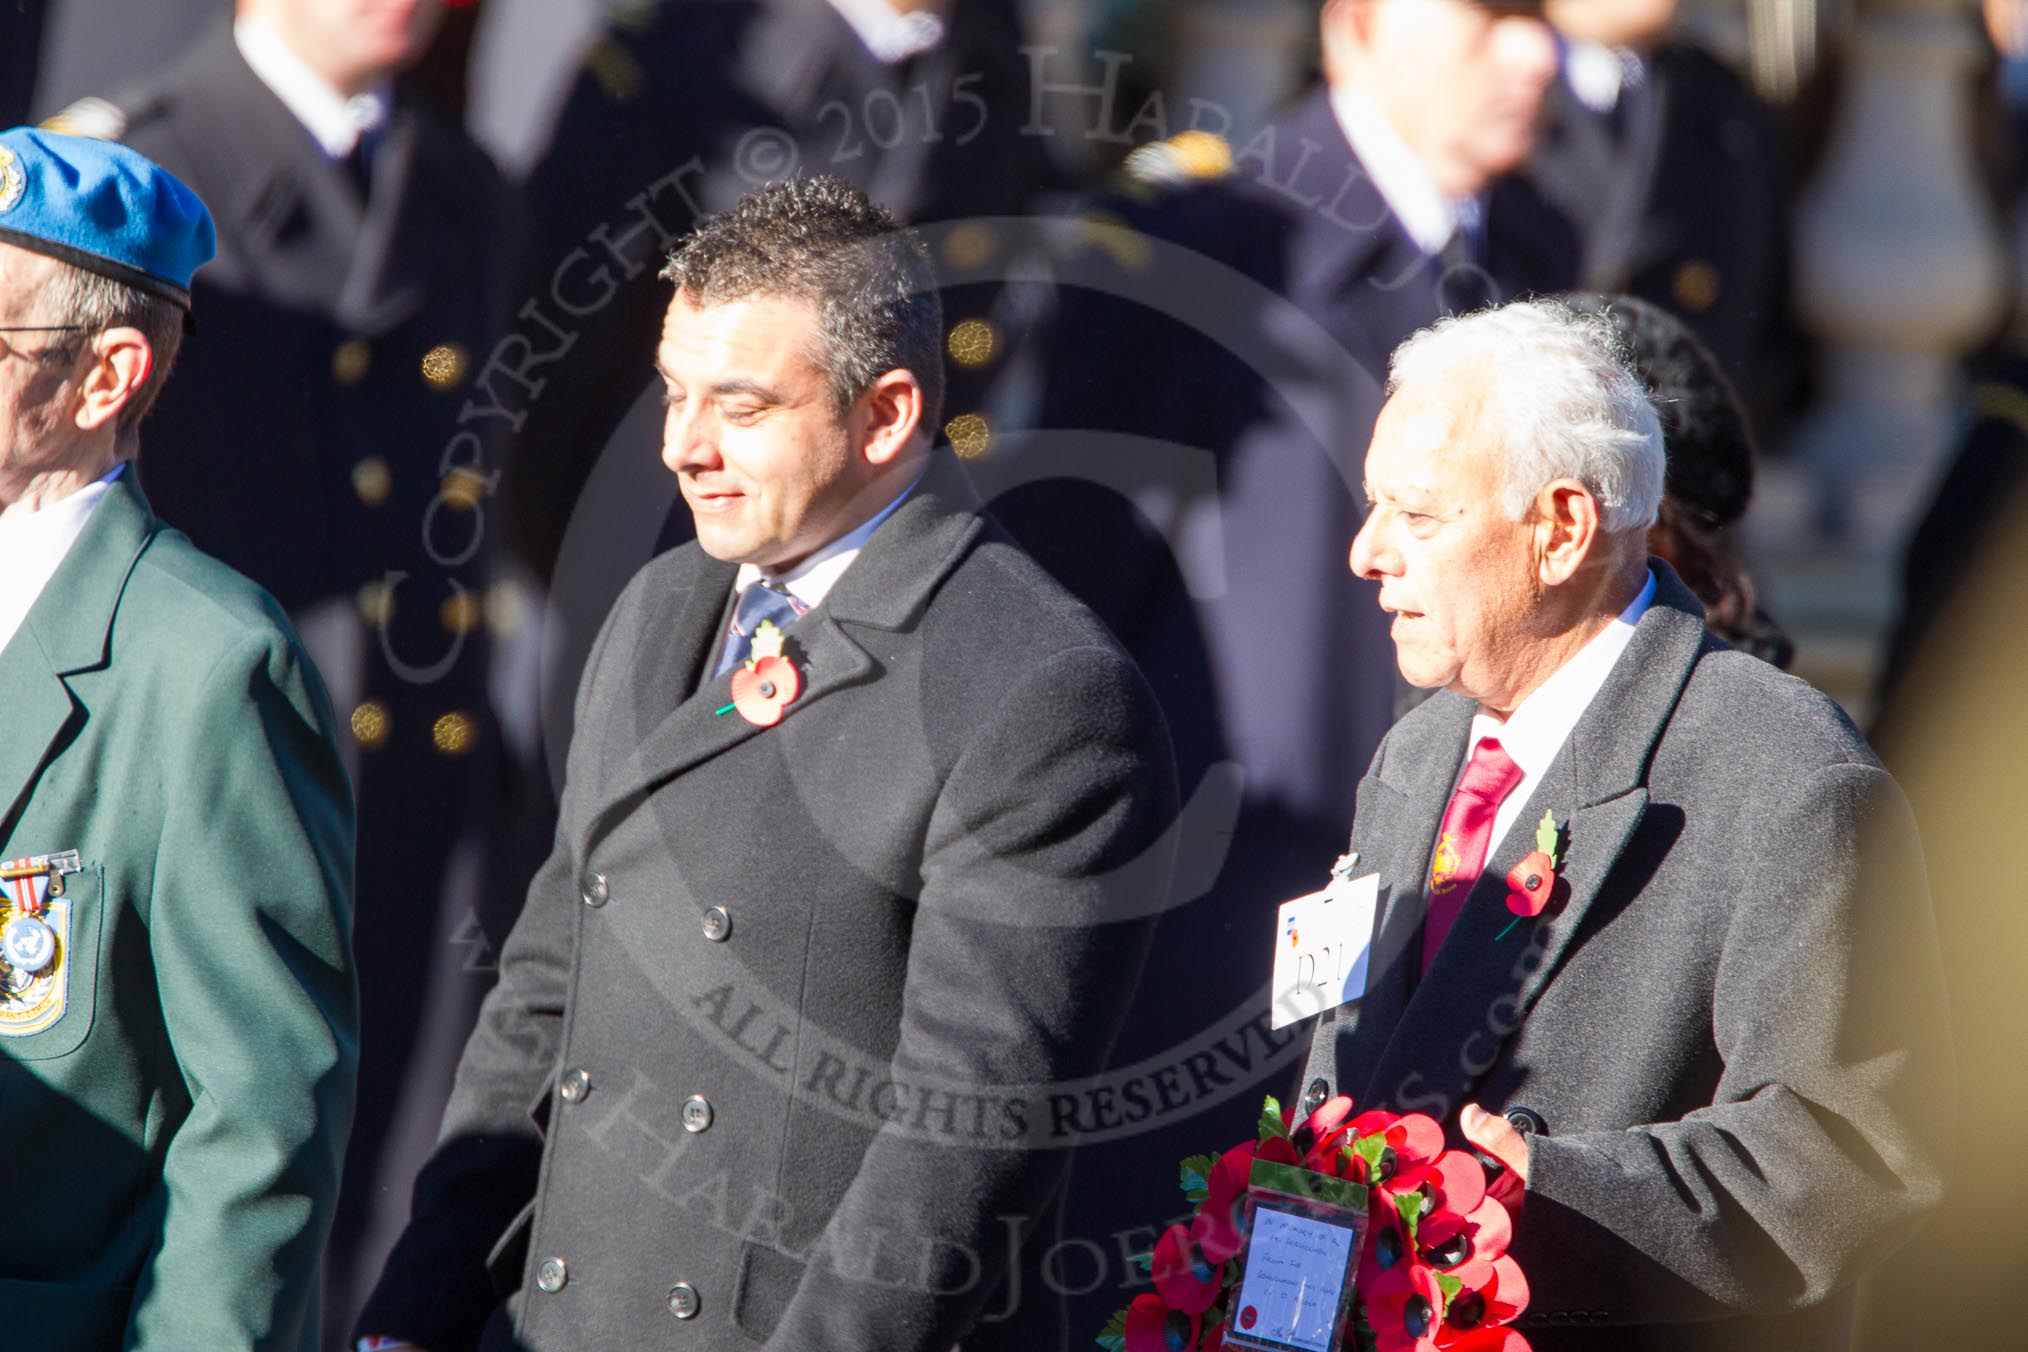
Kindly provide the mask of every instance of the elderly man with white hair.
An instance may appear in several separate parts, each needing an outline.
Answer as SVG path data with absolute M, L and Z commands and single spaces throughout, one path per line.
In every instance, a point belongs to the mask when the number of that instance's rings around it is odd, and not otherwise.
M 1378 584 L 1404 678 L 1436 693 L 1392 728 L 1359 788 L 1350 867 L 1382 884 L 1364 997 L 1322 1016 L 1303 1081 L 1306 1107 L 1343 1092 L 1363 1108 L 1430 1112 L 1511 1172 L 1501 1190 L 1520 1198 L 1513 1245 L 1534 1293 L 1522 1327 L 1538 1349 L 1835 1348 L 1849 1343 L 1855 1277 L 1904 1237 L 1940 1197 L 1952 1124 L 1953 1076 L 1934 932 L 1918 844 L 1905 800 L 1841 710 L 1811 687 L 1708 636 L 1695 598 L 1644 545 L 1663 487 L 1662 431 L 1606 320 L 1533 301 L 1440 322 L 1400 346 L 1365 468 L 1370 511 L 1351 548 L 1351 569 Z

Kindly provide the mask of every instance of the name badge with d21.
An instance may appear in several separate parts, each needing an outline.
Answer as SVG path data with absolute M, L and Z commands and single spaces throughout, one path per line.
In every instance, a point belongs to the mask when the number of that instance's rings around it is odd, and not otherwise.
M 1272 984 L 1271 1028 L 1278 1029 L 1362 996 L 1366 982 L 1373 923 L 1378 901 L 1379 877 L 1371 873 L 1353 879 L 1348 873 L 1335 873 L 1327 889 L 1285 902 L 1278 908 Z
M 1255 1160 L 1249 1179 L 1250 1230 L 1238 1292 L 1231 1302 L 1223 1346 L 1253 1352 L 1337 1352 L 1354 1344 L 1347 1332 L 1358 1262 L 1367 1223 L 1368 1189 L 1363 1185 L 1289 1165 Z

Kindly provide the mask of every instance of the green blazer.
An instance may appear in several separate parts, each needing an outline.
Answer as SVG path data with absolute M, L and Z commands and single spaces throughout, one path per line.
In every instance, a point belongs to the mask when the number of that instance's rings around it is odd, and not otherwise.
M 33 976 L 12 965 L 0 971 L 0 1198 L 0 1322 L 10 1344 L 43 1352 L 125 1348 L 314 1348 L 321 1259 L 352 1110 L 358 998 L 350 957 L 354 815 L 327 696 L 295 634 L 273 600 L 154 518 L 130 468 L 116 480 L 16 634 L 0 652 L 0 862 L 76 853 L 42 916 L 60 942 L 55 960 Z M 26 885 L 48 889 L 48 871 Z

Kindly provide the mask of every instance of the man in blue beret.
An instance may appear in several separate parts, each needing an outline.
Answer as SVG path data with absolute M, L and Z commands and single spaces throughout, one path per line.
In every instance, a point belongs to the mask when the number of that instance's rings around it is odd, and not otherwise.
M 357 999 L 349 948 L 354 832 L 352 802 L 325 690 L 288 621 L 268 596 L 157 520 L 134 477 L 141 421 L 166 378 L 187 324 L 191 273 L 214 252 L 212 218 L 191 190 L 141 155 L 118 145 L 19 128 L 0 133 L 0 1146 L 0 1192 L 13 1222 L 0 1231 L 0 1316 L 13 1344 L 53 1352 L 98 1348 L 314 1348 L 321 1261 L 352 1107 Z

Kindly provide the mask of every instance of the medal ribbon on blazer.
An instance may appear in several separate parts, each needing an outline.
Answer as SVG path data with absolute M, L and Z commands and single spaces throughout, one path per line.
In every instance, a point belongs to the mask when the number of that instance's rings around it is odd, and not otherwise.
M 77 851 L 21 858 L 0 863 L 0 1036 L 23 1036 L 44 1030 L 60 1018 L 67 1003 L 67 969 L 64 961 L 70 929 L 70 902 L 65 899 L 65 877 L 82 871 Z

